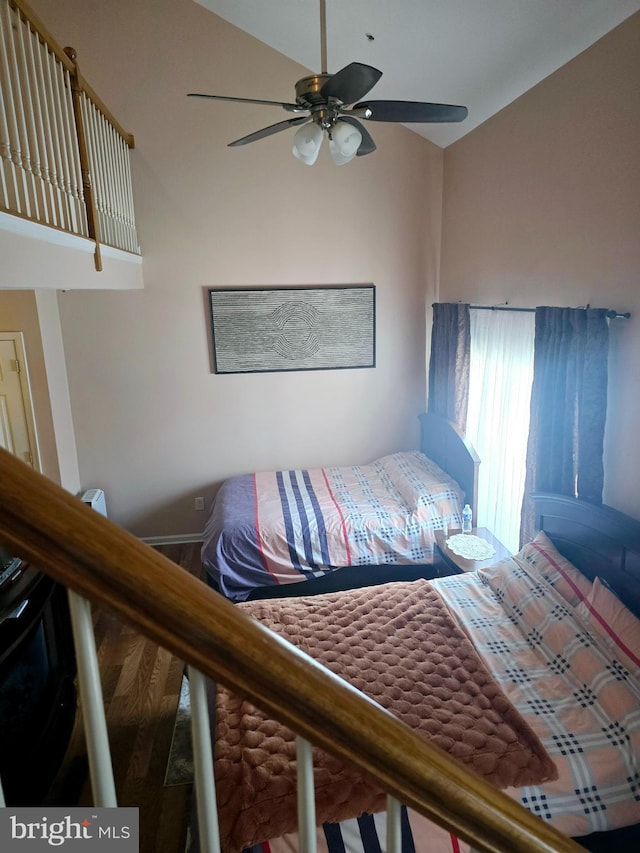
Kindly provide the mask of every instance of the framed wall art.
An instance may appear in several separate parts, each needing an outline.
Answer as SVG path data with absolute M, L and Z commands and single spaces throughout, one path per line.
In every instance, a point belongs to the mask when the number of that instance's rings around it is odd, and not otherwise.
M 317 370 L 375 367 L 375 286 L 371 284 L 276 288 L 209 289 L 209 299 L 215 372 L 219 374 L 284 371 Z

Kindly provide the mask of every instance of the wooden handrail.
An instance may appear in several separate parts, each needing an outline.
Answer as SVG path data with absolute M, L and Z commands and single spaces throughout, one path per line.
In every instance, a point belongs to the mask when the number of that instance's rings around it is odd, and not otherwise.
M 110 609 L 147 636 L 211 678 L 234 690 L 314 744 L 339 758 L 352 762 L 393 796 L 482 850 L 494 853 L 569 853 L 583 849 L 536 817 L 511 798 L 491 786 L 436 747 L 427 742 L 385 710 L 185 571 L 5 451 L 0 449 L 0 539 L 53 578 L 96 604 Z

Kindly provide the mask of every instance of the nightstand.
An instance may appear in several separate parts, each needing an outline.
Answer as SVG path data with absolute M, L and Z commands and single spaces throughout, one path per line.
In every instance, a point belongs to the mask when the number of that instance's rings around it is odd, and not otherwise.
M 458 529 L 451 529 L 446 533 L 441 530 L 435 531 L 434 564 L 440 576 L 457 573 L 474 571 L 481 568 L 487 567 L 500 560 L 511 555 L 507 548 L 485 527 L 471 529 L 471 533 L 489 542 L 495 548 L 496 554 L 486 560 L 475 560 L 467 559 L 456 554 L 446 545 L 446 539 L 453 535 L 462 532 Z

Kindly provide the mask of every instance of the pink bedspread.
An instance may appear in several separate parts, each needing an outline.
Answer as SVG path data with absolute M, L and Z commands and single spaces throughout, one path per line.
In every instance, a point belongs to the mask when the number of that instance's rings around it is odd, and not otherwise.
M 353 684 L 422 735 L 498 787 L 528 784 L 554 778 L 555 768 L 533 731 L 508 701 L 483 664 L 466 635 L 457 627 L 437 592 L 425 581 L 395 583 L 340 593 L 239 605 Z M 224 688 L 220 690 L 216 702 L 216 771 L 223 850 L 234 851 L 293 830 L 296 825 L 295 783 L 296 779 L 294 734 Z M 356 770 L 319 750 L 313 750 L 317 816 L 320 821 L 336 821 L 385 808 L 385 793 Z
M 477 574 L 456 575 L 432 581 L 454 613 L 506 695 L 535 730 L 558 770 L 558 778 L 544 783 L 505 790 L 534 813 L 564 833 L 575 837 L 640 824 L 640 683 L 609 648 L 581 622 L 580 613 L 534 568 L 513 557 Z M 318 828 L 318 853 L 379 853 L 385 842 L 385 813 L 377 813 Z M 403 849 L 413 849 L 417 853 L 473 853 L 468 845 L 413 811 L 403 813 Z M 268 840 L 270 853 L 288 853 L 299 848 L 296 834 Z

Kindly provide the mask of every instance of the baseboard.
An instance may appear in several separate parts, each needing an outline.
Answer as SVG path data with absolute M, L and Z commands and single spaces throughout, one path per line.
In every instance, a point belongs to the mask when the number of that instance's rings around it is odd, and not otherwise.
M 194 534 L 179 534 L 166 536 L 144 537 L 139 537 L 141 541 L 149 545 L 181 544 L 186 543 L 195 543 L 203 541 L 203 533 L 196 533 Z

